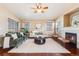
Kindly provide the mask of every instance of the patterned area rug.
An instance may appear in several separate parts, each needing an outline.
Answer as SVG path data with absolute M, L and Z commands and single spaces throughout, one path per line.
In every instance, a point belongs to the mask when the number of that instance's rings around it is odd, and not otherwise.
M 29 39 L 24 42 L 23 43 L 22 45 L 17 48 L 14 48 L 7 53 L 70 53 L 70 52 L 59 44 L 57 42 L 50 38 L 48 38 L 47 40 L 46 38 L 46 43 L 42 45 L 38 45 L 34 43 L 34 39 Z

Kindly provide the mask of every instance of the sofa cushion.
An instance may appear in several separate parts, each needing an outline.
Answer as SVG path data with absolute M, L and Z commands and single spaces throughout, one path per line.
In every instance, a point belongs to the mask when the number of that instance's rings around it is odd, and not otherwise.
M 22 34 L 21 36 L 19 32 L 16 33 L 18 38 L 22 37 Z

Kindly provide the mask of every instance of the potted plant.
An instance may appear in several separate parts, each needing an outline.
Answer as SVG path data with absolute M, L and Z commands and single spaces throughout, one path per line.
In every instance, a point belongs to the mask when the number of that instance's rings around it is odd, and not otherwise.
M 28 28 L 24 28 L 24 31 L 22 31 L 26 34 L 25 35 L 29 36 L 29 32 Z

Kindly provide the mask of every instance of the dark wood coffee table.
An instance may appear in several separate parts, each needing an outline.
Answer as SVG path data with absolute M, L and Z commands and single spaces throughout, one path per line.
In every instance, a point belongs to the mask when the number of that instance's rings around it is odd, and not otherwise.
M 35 37 L 34 39 L 34 43 L 37 44 L 41 45 L 45 43 L 46 41 L 45 37 L 40 37 L 42 36 L 38 37 Z

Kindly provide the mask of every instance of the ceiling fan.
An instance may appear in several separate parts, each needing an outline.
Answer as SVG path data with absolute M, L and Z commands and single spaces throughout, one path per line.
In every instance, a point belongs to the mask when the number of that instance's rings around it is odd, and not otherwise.
M 42 13 L 46 12 L 48 10 L 48 6 L 46 6 L 40 3 L 37 3 L 35 7 L 31 8 L 33 9 L 35 13 L 41 12 Z

